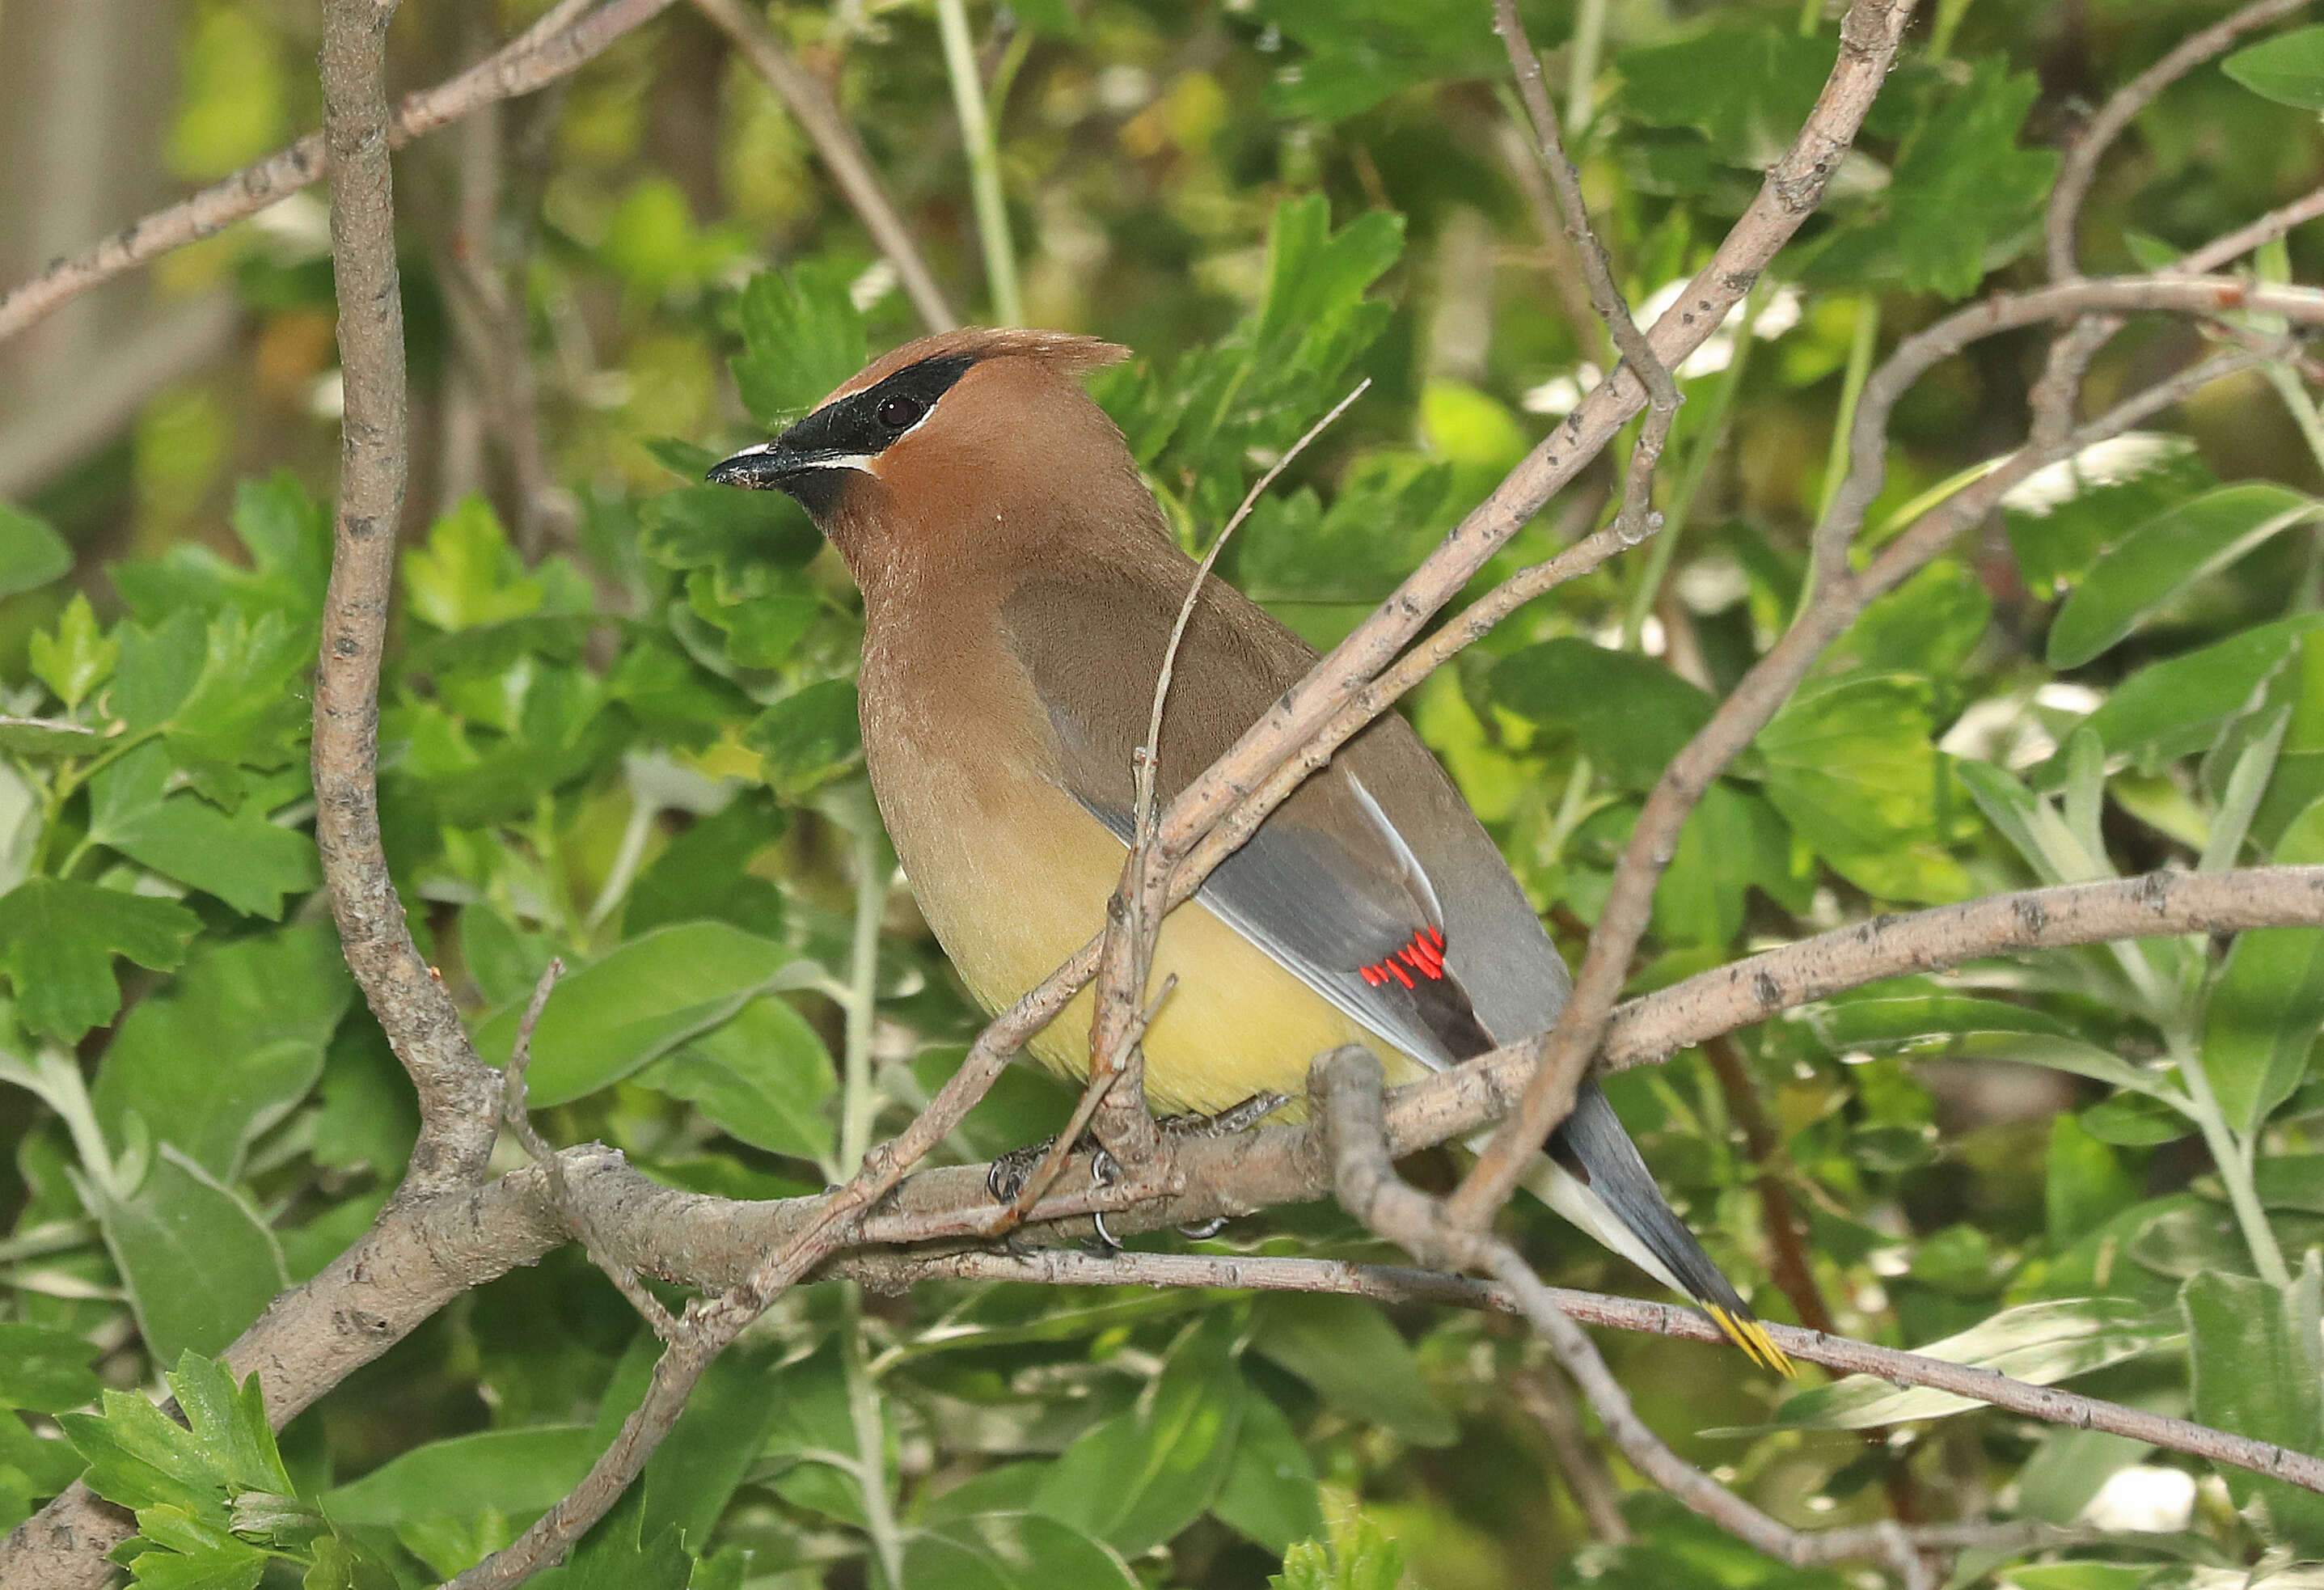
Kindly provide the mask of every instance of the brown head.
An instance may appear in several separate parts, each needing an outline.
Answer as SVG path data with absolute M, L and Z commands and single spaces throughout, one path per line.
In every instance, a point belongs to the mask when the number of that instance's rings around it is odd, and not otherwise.
M 773 440 L 744 449 L 709 471 L 711 482 L 785 492 L 796 498 L 841 551 L 869 598 L 895 581 L 1011 569 L 1112 535 L 1167 534 L 1118 430 L 1079 385 L 1079 376 L 1127 357 L 1127 349 L 1093 338 L 1042 330 L 964 328 L 907 343 L 874 362 Z

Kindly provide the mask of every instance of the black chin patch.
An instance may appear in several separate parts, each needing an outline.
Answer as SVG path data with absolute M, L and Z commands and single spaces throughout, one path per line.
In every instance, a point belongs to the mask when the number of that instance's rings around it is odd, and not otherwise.
M 798 502 L 818 524 L 824 523 L 837 505 L 850 482 L 859 472 L 848 467 L 823 467 L 791 471 L 781 477 L 778 486 Z

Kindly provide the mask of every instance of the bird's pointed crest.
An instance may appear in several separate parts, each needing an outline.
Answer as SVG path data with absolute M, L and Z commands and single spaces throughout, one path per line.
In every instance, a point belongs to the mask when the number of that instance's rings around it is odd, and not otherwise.
M 1000 357 L 1029 358 L 1071 377 L 1119 363 L 1130 356 L 1129 348 L 1094 337 L 1050 330 L 968 327 L 923 337 L 888 352 L 828 394 L 817 408 L 873 386 L 901 370 L 932 360 L 963 360 L 972 364 Z

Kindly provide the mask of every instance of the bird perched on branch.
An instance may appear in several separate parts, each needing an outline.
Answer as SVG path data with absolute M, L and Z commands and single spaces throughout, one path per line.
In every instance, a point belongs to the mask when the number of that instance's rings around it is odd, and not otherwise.
M 1036 331 L 964 329 L 913 341 L 876 361 L 784 433 L 717 464 L 711 481 L 790 494 L 844 555 L 865 601 L 860 701 L 867 767 L 882 815 L 923 913 L 976 998 L 1002 1009 L 1070 957 L 1102 924 L 1132 834 L 1134 767 L 1169 637 L 1194 577 L 1117 429 L 1076 380 L 1127 351 L 1088 337 Z M 1566 969 L 1495 845 L 1411 728 L 1392 713 L 1348 742 L 1162 925 L 1152 970 L 1177 980 L 1143 1037 L 1149 1103 L 1212 1115 L 1266 1091 L 1298 1096 L 1312 1057 L 1352 1041 L 1379 1052 L 1392 1081 L 1407 1081 L 1548 1029 L 1570 987 Z M 1660 1193 L 1602 1091 L 1588 1083 L 1527 1183 L 1553 1208 L 1702 1307 L 1755 1360 L 1787 1370 L 1784 1358 Z M 1205 579 L 1176 656 L 1156 768 L 1164 802 L 1198 775 L 1315 661 L 1310 648 L 1222 580 Z M 1050 1068 L 1086 1076 L 1092 995 L 1086 990 L 1029 1047 Z

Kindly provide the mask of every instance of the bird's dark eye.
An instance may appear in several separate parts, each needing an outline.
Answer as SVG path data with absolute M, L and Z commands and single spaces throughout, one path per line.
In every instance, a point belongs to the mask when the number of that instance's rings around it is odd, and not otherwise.
M 878 405 L 874 414 L 880 424 L 888 429 L 901 431 L 917 423 L 927 411 L 925 404 L 911 397 L 899 394 L 888 397 Z

